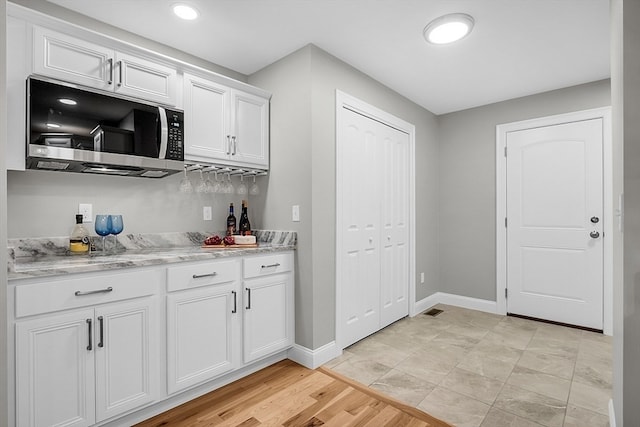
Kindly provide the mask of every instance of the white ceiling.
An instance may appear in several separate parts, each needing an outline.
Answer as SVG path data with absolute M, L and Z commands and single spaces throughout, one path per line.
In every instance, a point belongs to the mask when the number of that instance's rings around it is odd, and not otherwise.
M 179 0 L 48 0 L 64 7 L 173 47 L 244 74 L 249 75 L 311 42 L 434 113 L 441 114 L 531 94 L 598 80 L 609 77 L 609 0 L 185 0 L 181 2 L 195 6 L 202 16 L 196 21 L 181 21 L 171 13 L 170 6 Z M 445 46 L 429 45 L 422 37 L 423 28 L 432 19 L 450 12 L 464 12 L 473 16 L 476 23 L 472 34 L 456 44 Z

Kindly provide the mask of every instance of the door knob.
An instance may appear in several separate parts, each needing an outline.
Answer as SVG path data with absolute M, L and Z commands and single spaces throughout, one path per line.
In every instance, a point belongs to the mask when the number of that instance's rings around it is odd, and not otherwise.
M 595 216 L 594 216 L 590 218 L 590 221 L 595 224 L 599 222 L 599 218 Z
M 590 231 L 590 237 L 595 239 L 599 237 L 600 235 L 600 233 L 596 231 L 592 231 L 591 233 Z

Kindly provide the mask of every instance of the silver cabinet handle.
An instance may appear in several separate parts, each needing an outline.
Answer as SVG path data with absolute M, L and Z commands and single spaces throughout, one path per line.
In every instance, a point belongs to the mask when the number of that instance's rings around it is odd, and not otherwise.
M 86 349 L 89 351 L 93 350 L 92 349 L 92 319 L 86 319 L 86 322 L 88 326 L 88 345 Z
M 251 289 L 249 288 L 245 288 L 245 289 L 247 292 L 247 306 L 244 308 L 248 310 L 251 309 Z
M 104 325 L 103 316 L 99 316 L 98 318 L 99 326 L 99 340 L 98 347 L 102 348 L 103 346 L 104 348 Z
M 592 231 L 591 233 L 590 231 L 590 237 L 594 239 L 598 238 L 600 235 L 600 233 L 596 231 Z
M 118 80 L 117 86 L 120 87 L 122 86 L 123 78 L 123 63 L 122 61 L 118 61 L 119 75 L 119 82 Z
M 231 154 L 231 136 L 229 135 L 227 135 L 227 151 L 226 153 L 227 155 Z
M 213 273 L 203 274 L 199 275 L 193 274 L 193 279 L 195 279 L 207 277 L 212 277 L 217 275 L 217 272 L 211 272 Z
M 237 147 L 236 136 L 233 136 L 231 137 L 233 149 L 231 154 L 234 155 L 236 155 Z
M 107 83 L 110 85 L 113 83 L 114 74 L 113 63 L 113 58 L 109 58 L 107 61 L 109 65 L 109 79 Z
M 263 269 L 275 267 L 278 267 L 282 264 L 278 263 L 274 263 L 276 264 L 264 265 L 262 265 L 261 268 Z
M 234 305 L 233 308 L 232 313 L 236 313 L 237 311 L 237 293 L 236 291 L 232 291 L 234 301 Z
M 107 288 L 98 290 L 88 291 L 78 291 L 74 292 L 75 296 L 81 296 L 94 294 L 103 293 L 108 293 L 113 291 L 113 290 L 112 286 Z

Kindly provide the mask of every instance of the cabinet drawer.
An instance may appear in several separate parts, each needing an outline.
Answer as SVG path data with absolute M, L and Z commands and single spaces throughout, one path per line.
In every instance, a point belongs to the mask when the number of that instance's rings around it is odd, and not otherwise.
M 187 265 L 188 266 L 170 267 L 167 270 L 167 288 L 168 292 L 198 287 L 226 283 L 236 281 L 240 279 L 240 268 L 238 259 L 233 260 L 217 261 Z
M 244 259 L 244 263 L 243 276 L 245 279 L 264 276 L 272 274 L 280 273 L 289 271 L 293 269 L 293 256 L 289 253 L 284 253 L 280 254 L 273 254 L 253 257 Z
M 155 294 L 163 278 L 163 269 L 147 270 L 113 274 L 99 274 L 80 278 L 51 280 L 39 283 L 16 286 L 15 295 L 16 317 L 21 317 L 86 306 L 94 305 Z

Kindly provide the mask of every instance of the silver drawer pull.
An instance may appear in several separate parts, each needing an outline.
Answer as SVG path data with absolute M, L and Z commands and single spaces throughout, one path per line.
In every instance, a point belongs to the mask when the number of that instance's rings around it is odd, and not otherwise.
M 217 272 L 211 272 L 213 273 L 199 275 L 193 274 L 193 279 L 208 277 L 212 277 L 217 275 Z
M 89 291 L 77 291 L 75 292 L 75 296 L 81 296 L 100 293 L 106 293 L 114 291 L 112 287 L 107 287 L 109 288 L 104 289 Z
M 280 263 L 274 263 L 276 264 L 266 265 L 262 265 L 261 268 L 264 269 L 268 268 L 277 267 L 281 265 Z

